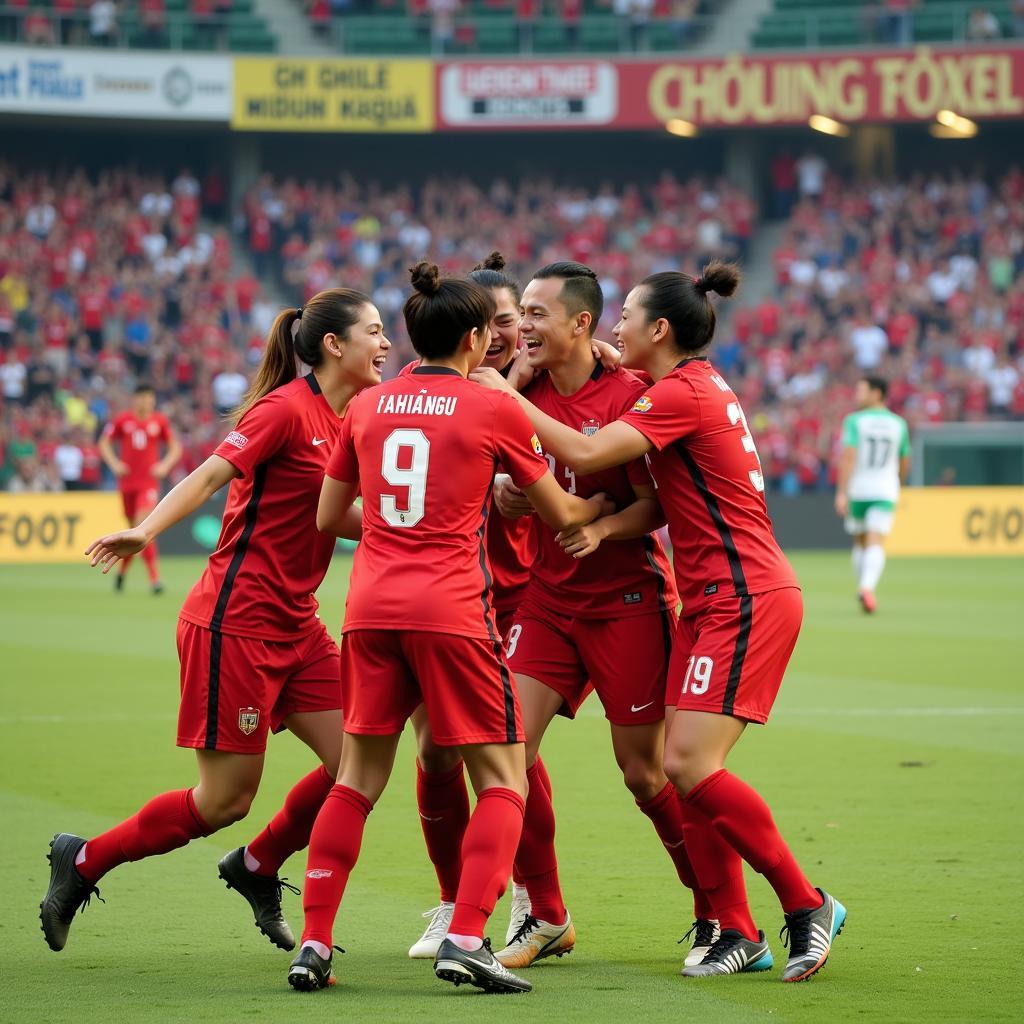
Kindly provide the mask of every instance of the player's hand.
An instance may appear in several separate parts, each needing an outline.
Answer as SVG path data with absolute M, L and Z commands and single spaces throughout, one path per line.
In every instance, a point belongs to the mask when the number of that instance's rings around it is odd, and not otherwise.
M 112 471 L 116 477 L 120 478 L 128 474 L 129 468 L 126 463 L 119 461 L 112 466 Z
M 618 369 L 621 364 L 622 354 L 617 347 L 606 342 L 593 338 L 591 347 L 593 356 L 599 361 L 604 369 L 613 372 Z
M 507 518 L 514 519 L 533 513 L 533 507 L 523 491 L 514 485 L 510 478 L 506 476 L 500 476 L 496 478 L 493 490 L 494 499 L 500 513 Z
M 469 378 L 472 381 L 490 389 L 509 393 L 513 393 L 514 389 L 510 387 L 505 378 L 496 370 L 492 368 L 481 366 L 471 372 Z
M 152 477 L 157 480 L 162 480 L 165 475 L 165 472 L 160 464 L 156 464 L 150 468 L 149 472 Z
M 842 493 L 837 493 L 835 497 L 835 511 L 839 517 L 843 518 L 847 517 L 849 504 L 846 494 Z
M 587 525 L 558 533 L 556 539 L 566 553 L 577 559 L 582 558 L 596 551 L 605 537 L 605 528 L 601 525 L 602 521 L 598 519 Z
M 105 575 L 119 561 L 142 551 L 149 541 L 141 528 L 136 527 L 131 529 L 108 535 L 93 541 L 84 552 L 87 557 L 91 556 L 90 567 L 100 566 Z

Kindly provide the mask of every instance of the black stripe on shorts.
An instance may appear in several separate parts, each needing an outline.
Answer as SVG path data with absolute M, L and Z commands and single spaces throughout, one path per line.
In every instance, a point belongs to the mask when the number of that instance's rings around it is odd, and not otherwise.
M 748 647 L 752 623 L 753 595 L 744 595 L 739 598 L 739 623 L 735 648 L 729 674 L 722 710 L 724 714 L 732 715 L 736 695 L 742 676 L 743 667 Z

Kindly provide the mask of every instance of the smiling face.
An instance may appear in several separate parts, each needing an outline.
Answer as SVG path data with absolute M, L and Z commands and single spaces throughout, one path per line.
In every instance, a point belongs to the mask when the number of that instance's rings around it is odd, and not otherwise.
M 613 331 L 620 349 L 623 353 L 623 367 L 645 370 L 654 352 L 653 339 L 658 327 L 658 322 L 649 323 L 646 310 L 640 301 L 642 297 L 642 286 L 637 286 L 631 290 L 624 301 L 620 318 Z
M 326 335 L 324 341 L 329 353 L 340 360 L 339 364 L 351 382 L 360 387 L 372 386 L 381 382 L 383 369 L 391 343 L 385 336 L 380 313 L 374 305 L 368 303 L 361 309 L 358 321 L 350 327 L 344 340 L 339 339 L 334 335 Z
M 497 305 L 496 312 L 490 323 L 490 342 L 481 365 L 499 370 L 505 369 L 515 356 L 519 335 L 519 313 L 513 294 L 508 287 L 491 288 L 491 293 Z
M 560 277 L 532 279 L 525 289 L 520 305 L 519 331 L 523 342 L 527 349 L 529 366 L 537 369 L 548 368 L 558 365 L 568 359 L 579 336 L 575 331 L 578 317 L 570 315 L 560 297 L 564 282 Z

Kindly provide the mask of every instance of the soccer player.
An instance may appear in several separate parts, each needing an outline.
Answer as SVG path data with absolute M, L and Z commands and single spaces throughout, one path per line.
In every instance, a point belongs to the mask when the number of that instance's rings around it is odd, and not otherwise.
M 462 867 L 451 925 L 433 963 L 436 976 L 457 985 L 466 982 L 491 992 L 529 992 L 531 985 L 502 968 L 483 939 L 485 924 L 506 882 L 522 826 L 526 785 L 522 725 L 517 693 L 506 664 L 491 602 L 491 572 L 483 544 L 496 462 L 526 491 L 544 520 L 559 529 L 589 521 L 602 511 L 602 496 L 586 501 L 566 494 L 551 477 L 530 426 L 515 404 L 466 380 L 488 350 L 495 305 L 489 291 L 468 279 L 440 279 L 436 266 L 422 262 L 412 269 L 414 291 L 403 308 L 409 336 L 421 360 L 416 369 L 353 401 L 328 468 L 316 521 L 322 530 L 338 533 L 357 493 L 363 495 L 363 530 L 350 581 L 342 649 L 342 681 L 346 734 L 339 780 L 319 813 L 311 836 L 303 900 L 305 919 L 302 946 L 287 975 L 292 987 L 308 991 L 332 985 L 332 929 L 349 875 L 357 860 L 366 819 L 388 782 L 403 725 L 421 701 L 425 706 L 435 744 L 458 747 L 478 797 L 462 846 Z
M 182 685 L 176 744 L 196 749 L 199 784 L 154 797 L 129 819 L 90 840 L 62 832 L 51 842 L 51 883 L 40 908 L 43 930 L 51 950 L 63 949 L 75 912 L 97 892 L 96 883 L 121 863 L 166 853 L 245 817 L 261 780 L 268 731 L 288 728 L 315 752 L 323 764 L 297 783 L 272 821 L 253 841 L 225 856 L 219 863 L 220 876 L 250 902 L 259 928 L 279 948 L 294 949 L 294 938 L 282 916 L 279 868 L 290 855 L 306 846 L 315 816 L 333 783 L 340 760 L 342 721 L 338 649 L 318 618 L 315 594 L 330 564 L 335 541 L 315 531 L 315 513 L 329 451 L 340 430 L 342 414 L 355 393 L 379 382 L 388 347 L 377 308 L 360 292 L 340 288 L 319 293 L 302 308 L 284 311 L 274 323 L 264 356 L 235 427 L 206 462 L 175 487 L 137 527 L 95 540 L 85 552 L 105 572 L 192 512 L 225 485 L 229 487 L 220 538 L 204 572 L 185 600 L 176 629 Z M 303 378 L 295 375 L 298 361 L 312 368 Z M 358 514 L 354 512 L 348 533 L 358 535 Z
M 749 722 L 766 722 L 800 629 L 803 603 L 795 575 L 775 541 L 764 498 L 764 481 L 755 445 L 737 397 L 708 359 L 716 318 L 708 294 L 732 295 L 740 277 L 735 267 L 713 260 L 698 279 L 674 271 L 650 275 L 628 294 L 616 332 L 625 345 L 624 365 L 646 372 L 654 381 L 626 415 L 589 436 L 558 421 L 518 395 L 549 453 L 576 473 L 593 473 L 646 456 L 669 527 L 683 610 L 673 644 L 667 700 L 675 704 L 666 739 L 665 769 L 680 795 L 687 849 L 697 877 L 721 925 L 721 933 L 699 964 L 683 968 L 685 977 L 713 976 L 772 968 L 771 949 L 751 918 L 744 888 L 741 858 L 766 877 L 782 904 L 790 952 L 782 981 L 804 981 L 823 966 L 847 915 L 844 907 L 830 895 L 812 886 L 775 825 L 770 810 L 757 792 L 726 769 L 725 761 Z M 569 551 L 591 549 L 593 538 L 580 530 L 563 538 Z M 504 379 L 485 370 L 478 378 L 489 386 L 511 391 Z
M 158 500 L 160 483 L 181 458 L 181 445 L 166 416 L 155 410 L 156 397 L 153 386 L 140 382 L 135 388 L 131 410 L 122 412 L 109 421 L 102 433 L 99 442 L 100 455 L 117 479 L 125 514 L 130 526 L 137 527 L 152 511 Z M 147 569 L 153 594 L 160 594 L 164 590 L 159 578 L 157 544 L 153 541 L 143 548 L 141 554 Z M 133 557 L 129 555 L 122 559 L 115 577 L 115 590 L 123 590 L 126 574 Z M 161 443 L 166 447 L 165 455 L 160 456 Z
M 859 410 L 846 416 L 842 426 L 842 450 L 839 461 L 835 506 L 837 514 L 844 518 L 847 532 L 853 536 L 852 561 L 858 584 L 858 597 L 864 612 L 873 613 L 877 607 L 875 591 L 885 566 L 884 540 L 891 531 L 901 481 L 908 478 L 910 466 L 910 446 L 907 422 L 885 406 L 889 386 L 884 378 L 868 375 L 857 382 L 855 400 Z
M 523 701 L 530 786 L 524 830 L 515 866 L 528 891 L 532 911 L 515 925 L 498 959 L 508 967 L 526 967 L 545 956 L 561 956 L 573 948 L 576 933 L 559 888 L 550 783 L 537 778 L 535 760 L 547 728 L 557 713 L 572 716 L 594 688 L 609 720 L 613 753 L 638 807 L 651 820 L 682 881 L 692 889 L 697 887 L 686 853 L 679 804 L 663 769 L 665 680 L 678 599 L 663 549 L 650 532 L 664 522 L 644 460 L 592 474 L 577 473 L 549 451 L 547 458 L 555 477 L 568 492 L 582 496 L 606 492 L 620 511 L 588 527 L 608 541 L 600 559 L 568 558 L 555 532 L 535 524 L 538 551 L 529 582 L 509 633 L 507 652 Z M 535 274 L 522 296 L 520 328 L 530 371 L 544 371 L 524 390 L 531 402 L 568 428 L 589 436 L 628 410 L 645 385 L 627 370 L 607 374 L 591 352 L 592 332 L 601 315 L 604 300 L 594 272 L 581 264 L 568 261 L 546 265 Z M 702 904 L 697 918 L 711 918 L 709 908 Z

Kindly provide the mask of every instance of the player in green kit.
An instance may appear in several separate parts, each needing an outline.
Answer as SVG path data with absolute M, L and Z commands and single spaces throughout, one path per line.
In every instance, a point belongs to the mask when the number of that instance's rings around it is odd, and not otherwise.
M 877 606 L 875 592 L 885 565 L 884 538 L 891 532 L 901 481 L 907 479 L 910 465 L 910 446 L 907 422 L 885 406 L 889 384 L 883 378 L 869 376 L 858 380 L 855 394 L 858 410 L 845 417 L 842 428 L 842 451 L 840 456 L 835 506 L 837 514 L 844 518 L 847 532 L 855 538 L 852 553 L 854 570 L 858 578 L 858 596 L 865 612 L 873 613 Z

